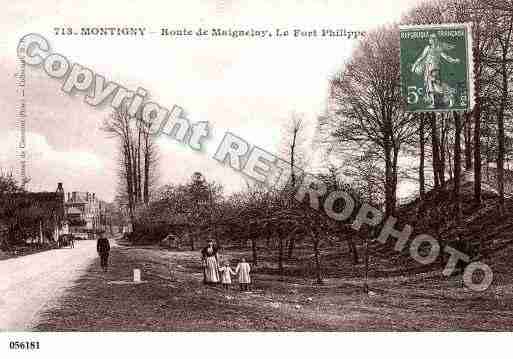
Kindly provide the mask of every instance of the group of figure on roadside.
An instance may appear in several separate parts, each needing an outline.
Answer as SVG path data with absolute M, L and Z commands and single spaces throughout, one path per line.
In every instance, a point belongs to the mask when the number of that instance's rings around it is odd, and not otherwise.
M 251 280 L 250 275 L 251 268 L 244 258 L 241 259 L 236 268 L 235 271 L 232 269 L 228 260 L 223 261 L 222 266 L 219 263 L 218 247 L 214 244 L 213 240 L 208 240 L 206 247 L 202 249 L 201 254 L 203 263 L 204 279 L 204 284 L 216 285 L 221 283 L 225 289 L 228 289 L 232 283 L 232 275 L 237 277 L 241 292 L 242 291 L 246 291 L 250 289 Z

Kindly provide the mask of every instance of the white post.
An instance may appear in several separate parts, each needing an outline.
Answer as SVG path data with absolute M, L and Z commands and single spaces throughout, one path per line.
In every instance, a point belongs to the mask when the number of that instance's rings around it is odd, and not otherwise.
M 134 282 L 140 282 L 141 280 L 141 270 L 139 269 L 135 269 L 134 268 L 133 273 Z

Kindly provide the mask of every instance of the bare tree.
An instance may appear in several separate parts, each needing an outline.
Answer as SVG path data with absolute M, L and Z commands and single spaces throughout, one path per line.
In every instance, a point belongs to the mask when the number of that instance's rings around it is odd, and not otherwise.
M 513 61 L 511 54 L 513 46 L 512 38 L 513 24 L 513 8 L 505 11 L 497 7 L 502 4 L 491 5 L 497 14 L 496 21 L 496 25 L 492 34 L 495 43 L 494 50 L 486 60 L 489 65 L 494 71 L 497 78 L 499 98 L 497 112 L 497 141 L 498 145 L 497 154 L 497 184 L 499 195 L 499 210 L 502 215 L 505 211 L 504 196 L 504 168 L 505 146 L 505 129 L 504 120 L 505 112 L 509 95 L 509 83 L 512 73 L 511 61 Z
M 104 120 L 102 128 L 108 135 L 118 140 L 119 147 L 118 148 L 120 167 L 118 173 L 119 177 L 120 191 L 119 195 L 126 200 L 128 210 L 131 224 L 135 226 L 135 210 L 137 206 L 143 203 L 148 203 L 151 195 L 151 189 L 155 179 L 158 163 L 158 159 L 154 139 L 151 134 L 151 125 L 141 120 L 140 114 L 133 115 L 129 114 L 128 109 L 124 106 L 119 106 L 108 118 Z
M 370 32 L 361 43 L 351 59 L 346 65 L 343 71 L 331 81 L 330 101 L 333 105 L 333 112 L 322 125 L 331 126 L 331 137 L 336 139 L 339 145 L 346 148 L 350 151 L 373 148 L 378 150 L 384 165 L 385 176 L 385 213 L 390 216 L 394 211 L 396 204 L 396 194 L 398 178 L 398 158 L 401 147 L 417 129 L 412 124 L 412 116 L 404 112 L 402 108 L 400 89 L 398 33 L 397 29 L 393 27 Z
M 307 151 L 306 146 L 306 129 L 303 115 L 293 112 L 289 120 L 285 124 L 282 130 L 282 137 L 281 152 L 284 157 L 286 157 L 290 166 L 290 185 L 292 188 L 296 188 L 298 175 L 297 170 L 299 168 L 304 168 L 306 164 L 306 155 Z M 289 235 L 288 244 L 287 256 L 289 260 L 292 258 L 296 237 L 293 235 Z

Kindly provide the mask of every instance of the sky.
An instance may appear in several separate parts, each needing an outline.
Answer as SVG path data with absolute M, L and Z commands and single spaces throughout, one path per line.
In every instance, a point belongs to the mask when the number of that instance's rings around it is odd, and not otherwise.
M 243 175 L 220 165 L 212 157 L 226 130 L 234 133 L 251 143 L 278 155 L 283 126 L 294 112 L 303 114 L 311 134 L 317 116 L 325 111 L 328 80 L 335 72 L 340 71 L 356 41 L 339 38 L 199 39 L 178 39 L 154 35 L 146 37 L 100 37 L 56 36 L 53 28 L 71 26 L 78 30 L 84 26 L 137 26 L 159 33 L 162 26 L 169 29 L 221 27 L 225 29 L 330 29 L 370 30 L 380 25 L 397 21 L 403 13 L 416 4 L 418 0 L 372 1 L 367 0 L 309 1 L 189 1 L 180 3 L 173 1 L 26 1 L 20 0 L 6 4 L 0 14 L 0 66 L 2 95 L 0 101 L 4 120 L 0 122 L 0 170 L 16 173 L 19 167 L 17 144 L 19 139 L 16 116 L 18 97 L 16 86 L 16 49 L 19 39 L 27 33 L 38 33 L 48 39 L 52 50 L 131 90 L 143 87 L 148 91 L 150 100 L 169 108 L 177 104 L 186 111 L 191 121 L 208 121 L 213 132 L 212 138 L 206 142 L 206 153 L 197 153 L 168 138 L 158 138 L 160 158 L 159 178 L 161 184 L 186 182 L 195 171 L 203 172 L 207 179 L 223 184 L 228 193 L 245 187 Z M 58 182 L 63 182 L 65 191 L 88 191 L 107 201 L 113 200 L 118 180 L 116 173 L 117 163 L 116 142 L 101 130 L 101 123 L 110 113 L 109 107 L 95 108 L 83 103 L 84 93 L 66 94 L 61 91 L 62 80 L 50 78 L 40 67 L 27 67 L 26 78 L 28 175 L 31 180 L 27 188 L 32 191 L 55 191 Z

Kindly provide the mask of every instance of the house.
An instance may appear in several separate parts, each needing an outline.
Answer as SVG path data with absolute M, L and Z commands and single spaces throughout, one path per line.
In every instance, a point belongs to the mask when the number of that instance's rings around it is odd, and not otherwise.
M 83 192 L 69 192 L 66 199 L 62 182 L 58 183 L 57 190 L 53 192 L 27 192 L 11 193 L 0 196 L 0 217 L 7 230 L 9 241 L 21 241 L 34 240 L 41 241 L 53 239 L 57 240 L 60 235 L 73 233 L 86 238 L 100 228 L 105 219 L 105 203 L 97 199 L 95 193 Z
M 64 204 L 66 221 L 65 222 L 65 229 L 70 233 L 72 233 L 84 235 L 88 233 L 93 233 L 99 229 L 103 223 L 104 214 L 105 210 L 105 206 L 103 202 L 96 198 L 96 194 L 88 192 L 80 192 L 76 191 L 67 193 L 67 199 Z
M 65 218 L 64 203 L 64 192 L 62 183 L 58 183 L 56 192 L 23 192 L 3 194 L 0 198 L 0 217 L 2 217 L 3 225 L 7 230 L 9 241 L 25 241 L 30 238 L 36 238 L 40 241 L 50 240 L 51 239 L 56 240 L 61 229 L 62 222 Z

